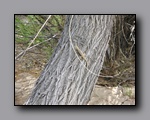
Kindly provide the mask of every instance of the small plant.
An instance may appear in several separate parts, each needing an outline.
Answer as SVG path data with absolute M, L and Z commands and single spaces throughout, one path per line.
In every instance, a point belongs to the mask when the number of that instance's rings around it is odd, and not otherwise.
M 134 96 L 134 92 L 132 88 L 124 87 L 124 91 L 123 89 L 124 92 L 123 92 L 125 96 L 127 96 L 132 99 L 133 97 L 134 99 L 135 94 Z

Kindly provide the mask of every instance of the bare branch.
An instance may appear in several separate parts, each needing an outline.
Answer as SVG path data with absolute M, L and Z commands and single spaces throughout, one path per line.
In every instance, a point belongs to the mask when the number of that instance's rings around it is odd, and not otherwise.
M 51 17 L 51 15 L 49 15 L 49 16 L 45 22 L 41 27 L 34 38 L 30 43 L 29 45 L 23 53 L 21 53 L 22 57 L 21 59 L 22 59 L 24 55 L 30 46 L 32 45 L 39 34 L 40 32 L 43 28 L 47 22 Z M 20 56 L 20 55 L 19 54 L 19 56 Z M 15 57 L 15 59 L 16 59 L 16 58 Z

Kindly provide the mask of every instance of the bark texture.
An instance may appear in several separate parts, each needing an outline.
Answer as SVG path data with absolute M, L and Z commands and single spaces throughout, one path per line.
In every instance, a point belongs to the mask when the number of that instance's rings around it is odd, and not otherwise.
M 53 54 L 42 72 L 35 85 L 31 95 L 27 102 L 24 104 L 29 105 L 86 105 L 88 102 L 94 86 L 98 78 L 98 76 L 102 67 L 105 55 L 108 45 L 110 39 L 114 16 L 110 15 L 76 15 L 72 16 L 66 16 L 66 22 L 63 33 L 55 50 Z M 69 28 L 72 42 L 74 46 L 77 45 L 80 49 L 86 56 L 87 61 L 89 66 L 87 66 L 88 70 L 84 67 L 86 65 L 86 61 L 81 59 L 83 57 L 78 56 L 81 61 L 79 61 L 70 43 L 69 32 Z

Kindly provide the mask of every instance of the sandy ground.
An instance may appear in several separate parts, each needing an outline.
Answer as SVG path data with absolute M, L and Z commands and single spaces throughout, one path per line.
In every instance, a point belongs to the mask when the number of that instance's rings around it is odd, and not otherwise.
M 120 86 L 114 87 L 107 87 L 96 85 L 93 91 L 89 102 L 88 105 L 135 105 L 135 87 L 131 87 L 129 88 Z M 29 73 L 24 72 L 17 75 L 17 79 L 15 83 L 15 104 L 18 105 L 22 105 L 28 98 L 32 90 L 37 79 L 38 78 Z

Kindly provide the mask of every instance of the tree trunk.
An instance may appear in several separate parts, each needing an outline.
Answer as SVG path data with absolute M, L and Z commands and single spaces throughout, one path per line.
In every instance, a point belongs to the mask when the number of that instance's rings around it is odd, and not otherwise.
M 29 105 L 86 105 L 90 98 L 91 93 L 97 80 L 103 65 L 104 58 L 108 45 L 110 39 L 114 16 L 112 15 L 73 15 L 75 16 L 67 15 L 66 22 L 63 33 L 55 50 L 51 58 L 45 67 L 35 85 L 31 95 L 27 102 L 24 104 Z M 80 50 L 75 49 L 76 44 Z M 82 57 L 82 51 L 86 55 Z M 85 58 L 87 61 L 86 63 Z

